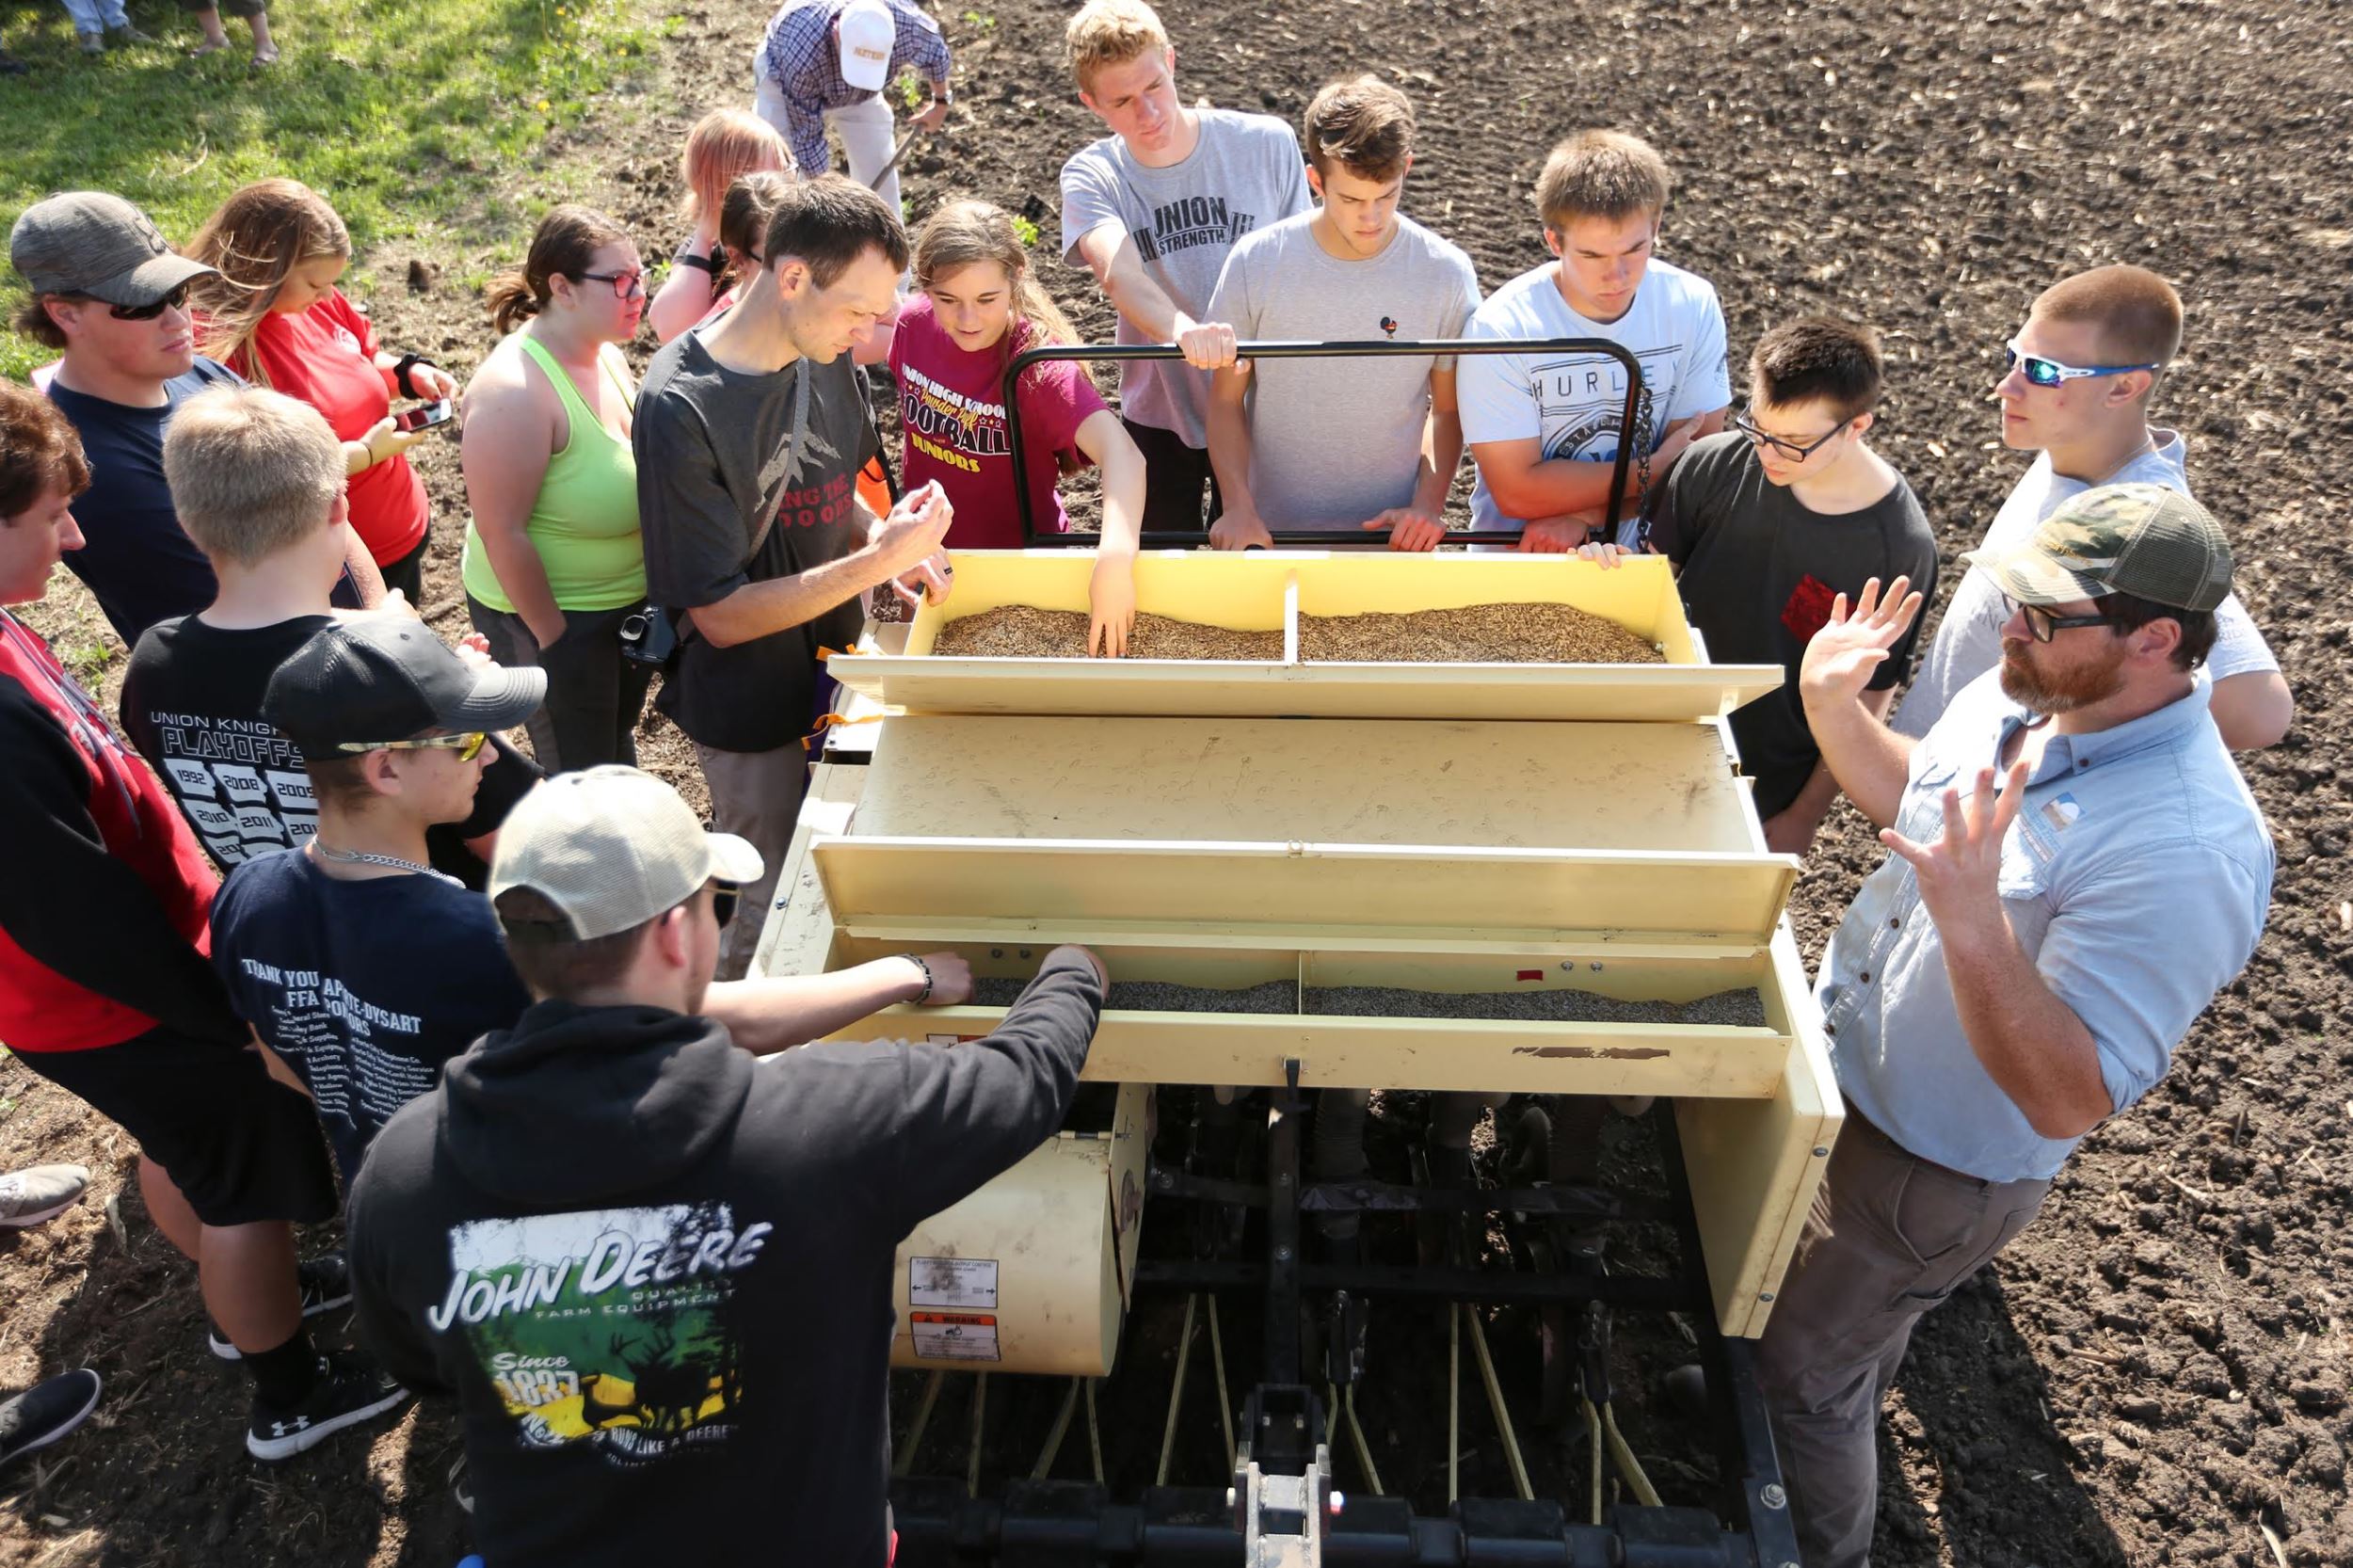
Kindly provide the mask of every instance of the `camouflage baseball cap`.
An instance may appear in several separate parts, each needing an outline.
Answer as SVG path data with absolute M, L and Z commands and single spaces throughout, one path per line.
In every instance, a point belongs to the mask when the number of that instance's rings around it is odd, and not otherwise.
M 35 294 L 86 295 L 113 305 L 136 308 L 152 304 L 193 278 L 216 269 L 178 254 L 148 217 L 131 202 L 106 192 L 77 191 L 51 197 L 25 209 L 13 225 L 10 239 L 11 262 Z
M 2121 593 L 2173 608 L 2211 612 L 2229 593 L 2233 562 L 2231 549 L 2217 520 L 2191 497 L 2167 487 L 2145 482 L 2095 488 L 2073 497 L 2048 517 L 2026 543 L 2007 551 L 1963 553 L 1961 563 L 1984 569 L 2010 598 L 2024 604 L 2050 605 Z

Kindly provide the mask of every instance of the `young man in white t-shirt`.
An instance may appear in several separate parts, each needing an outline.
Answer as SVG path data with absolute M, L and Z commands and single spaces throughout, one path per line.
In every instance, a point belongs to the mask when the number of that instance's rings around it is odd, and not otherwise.
M 1209 447 L 1225 505 L 1209 541 L 1224 550 L 1272 546 L 1271 529 L 1338 530 L 1344 542 L 1386 543 L 1391 550 L 1433 551 L 1444 536 L 1442 515 L 1464 446 L 1451 358 L 1400 357 L 1242 361 L 1214 374 L 1208 414 Z M 1459 337 L 1480 299 L 1475 266 L 1463 251 L 1401 215 L 1401 201 L 1413 159 L 1414 116 L 1404 94 L 1374 76 L 1328 83 L 1306 111 L 1307 181 L 1321 206 L 1242 237 L 1226 261 L 1209 312 L 1247 340 L 1424 342 Z
M 1635 355 L 1649 399 L 1647 468 L 1653 491 L 1691 440 L 1722 430 L 1731 402 L 1724 317 L 1715 291 L 1704 279 L 1653 258 L 1671 180 L 1662 157 L 1645 142 L 1619 132 L 1588 130 L 1572 136 L 1552 150 L 1535 190 L 1546 247 L 1557 259 L 1504 284 L 1473 314 L 1467 335 L 1474 338 L 1605 338 Z M 1525 528 L 1524 552 L 1569 552 L 1597 535 L 1606 512 L 1627 385 L 1618 360 L 1591 351 L 1465 356 L 1456 376 L 1462 423 L 1480 473 L 1471 503 L 1474 529 Z M 1632 463 L 1615 543 L 1640 544 L 1641 465 Z
M 1201 530 L 1204 488 L 1209 486 L 1210 519 L 1220 504 L 1206 447 L 1208 372 L 1234 363 L 1236 333 L 1209 316 L 1209 300 L 1224 263 L 1242 235 L 1308 209 L 1309 200 L 1298 142 L 1286 122 L 1273 117 L 1186 106 L 1174 83 L 1175 52 L 1157 15 L 1141 0 L 1089 0 L 1066 24 L 1066 53 L 1081 101 L 1112 133 L 1072 155 L 1061 172 L 1064 260 L 1087 266 L 1118 313 L 1117 343 L 1179 345 L 1186 362 L 1134 360 L 1122 363 L 1121 416 L 1146 461 L 1145 531 Z
M 1979 551 L 1996 552 L 2021 544 L 2065 501 L 2089 488 L 2134 482 L 2154 483 L 2186 493 L 2185 443 L 2178 432 L 2148 424 L 2148 407 L 2154 386 L 2181 344 L 2183 314 L 2179 297 L 2163 278 L 2138 266 L 2110 264 L 2064 280 L 2041 295 L 2007 352 L 2007 371 L 1996 386 L 2006 446 L 2041 454 L 2007 497 Z M 2002 628 L 2011 613 L 1991 577 L 1974 568 L 1964 573 L 1891 727 L 1914 738 L 1925 735 L 1960 690 L 2002 661 Z M 2217 640 L 2204 666 L 2214 684 L 2210 712 L 2227 745 L 2237 751 L 2265 748 L 2282 738 L 2294 715 L 2294 700 L 2275 656 L 2234 594 L 2217 609 Z

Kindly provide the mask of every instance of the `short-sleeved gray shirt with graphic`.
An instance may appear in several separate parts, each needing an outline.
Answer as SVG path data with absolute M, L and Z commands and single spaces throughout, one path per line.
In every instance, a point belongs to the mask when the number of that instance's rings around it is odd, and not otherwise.
M 1304 157 L 1290 126 L 1273 117 L 1212 109 L 1197 111 L 1199 136 L 1193 152 L 1178 164 L 1157 168 L 1141 166 L 1117 136 L 1101 138 L 1070 157 L 1061 172 L 1064 260 L 1082 265 L 1080 238 L 1106 222 L 1117 222 L 1136 246 L 1145 271 L 1185 313 L 1204 321 L 1222 268 L 1233 246 L 1251 231 L 1309 209 Z M 1135 423 L 1174 431 L 1193 448 L 1205 447 L 1208 375 L 1174 361 L 1132 361 L 1122 365 L 1122 414 Z M 1122 316 L 1115 340 L 1122 344 L 1149 342 Z
M 1453 360 L 1402 355 L 1395 358 L 1271 360 L 1254 363 L 1248 385 L 1252 499 L 1268 527 L 1354 529 L 1388 509 L 1411 504 L 1421 466 L 1421 440 L 1431 406 L 1429 385 L 1432 369 L 1453 370 Z M 1317 215 L 1309 212 L 1248 234 L 1232 250 L 1209 307 L 1210 318 L 1231 324 L 1243 338 L 1337 342 L 1458 338 L 1480 301 L 1475 267 L 1464 251 L 1406 218 L 1379 256 L 1344 261 L 1328 253 L 1312 232 Z

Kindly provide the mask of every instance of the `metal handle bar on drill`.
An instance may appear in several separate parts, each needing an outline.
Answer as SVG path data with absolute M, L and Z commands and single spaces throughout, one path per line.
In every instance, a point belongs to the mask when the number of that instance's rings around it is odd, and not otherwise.
M 1631 352 L 1614 341 L 1586 338 L 1545 338 L 1359 342 L 1244 341 L 1237 345 L 1237 360 L 1472 355 L 1539 352 L 1598 353 L 1616 360 L 1625 373 L 1626 390 L 1620 414 L 1618 444 L 1602 536 L 1615 532 L 1623 504 L 1642 382 L 1639 362 Z M 1065 547 L 1099 539 L 1096 535 L 1037 532 L 1032 507 L 1016 388 L 1018 377 L 1032 364 L 1052 360 L 1182 360 L 1183 350 L 1173 344 L 1049 344 L 1025 350 L 1010 360 L 1001 385 L 1016 500 L 1028 547 Z M 1276 545 L 1324 549 L 1346 535 L 1328 529 L 1287 529 L 1270 531 Z M 1206 543 L 1204 531 L 1159 530 L 1143 533 L 1140 542 L 1144 548 L 1193 548 Z M 1479 531 L 1476 543 L 1514 546 L 1521 540 L 1523 529 Z

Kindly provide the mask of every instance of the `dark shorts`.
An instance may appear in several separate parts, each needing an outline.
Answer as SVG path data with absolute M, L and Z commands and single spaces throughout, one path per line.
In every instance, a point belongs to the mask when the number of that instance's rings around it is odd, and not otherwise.
M 378 569 L 387 590 L 399 589 L 412 606 L 423 612 L 423 568 L 430 544 L 429 531 L 408 553 L 390 564 L 378 563 Z
M 18 1061 L 114 1120 L 138 1142 L 144 1154 L 167 1172 L 202 1223 L 217 1227 L 277 1221 L 315 1224 L 334 1217 L 341 1207 L 321 1128 L 309 1100 L 270 1077 L 258 1052 L 226 1044 L 196 1040 L 159 1028 L 121 1044 L 87 1050 L 17 1053 Z
M 1206 536 L 1208 525 L 1222 514 L 1222 501 L 1208 451 L 1189 446 L 1176 432 L 1123 420 L 1123 424 L 1145 461 L 1146 491 L 1142 528 L 1146 532 L 1191 531 Z M 1203 512 L 1204 487 L 1208 492 L 1208 512 Z

